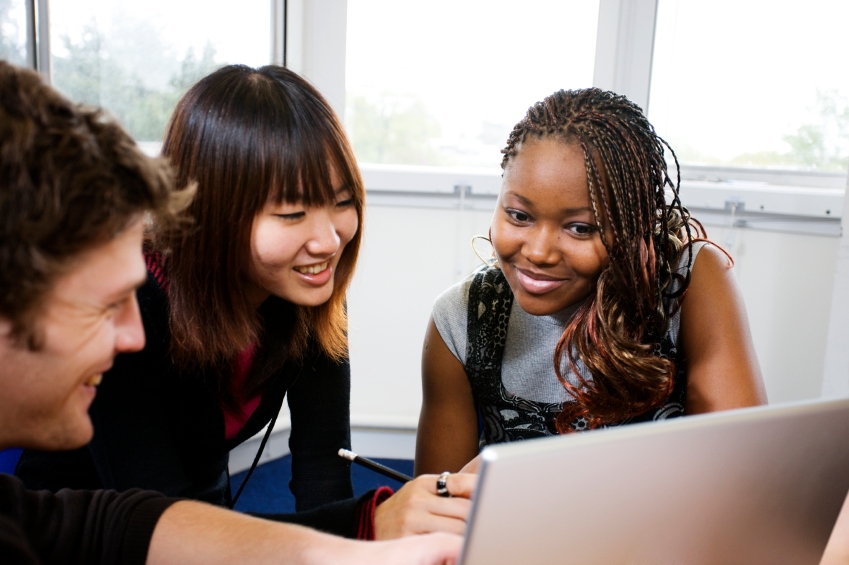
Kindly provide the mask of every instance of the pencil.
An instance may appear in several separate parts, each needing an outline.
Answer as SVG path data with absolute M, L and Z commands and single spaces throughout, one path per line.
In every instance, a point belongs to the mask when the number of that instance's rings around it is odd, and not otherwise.
M 367 458 L 359 456 L 351 451 L 344 449 L 339 449 L 338 455 L 353 462 L 363 466 L 371 470 L 403 483 L 409 482 L 413 478 L 408 476 Z

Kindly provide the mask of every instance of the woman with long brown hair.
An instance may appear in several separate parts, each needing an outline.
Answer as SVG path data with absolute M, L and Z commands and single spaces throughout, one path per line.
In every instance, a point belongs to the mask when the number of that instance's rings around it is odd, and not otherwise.
M 357 165 L 341 124 L 325 100 L 308 82 L 285 68 L 271 66 L 255 69 L 237 65 L 220 69 L 195 84 L 179 102 L 168 127 L 162 151 L 175 170 L 178 189 L 196 190 L 180 230 L 151 230 L 146 251 L 148 281 L 137 293 L 148 342 L 142 352 L 118 357 L 90 410 L 96 433 L 87 449 L 57 454 L 25 452 L 16 471 L 31 488 L 143 488 L 228 506 L 233 505 L 227 468 L 229 451 L 267 426 L 270 433 L 285 397 L 291 410 L 292 490 L 300 516 L 286 518 L 352 537 L 447 529 L 462 530 L 467 503 L 453 501 L 447 507 L 436 495 L 436 478 L 412 483 L 380 512 L 384 523 L 372 524 L 376 505 L 387 493 L 353 499 L 349 463 L 336 455 L 340 448 L 350 449 L 349 405 L 350 383 L 346 330 L 345 293 L 353 273 L 362 236 L 364 187 Z M 439 512 L 426 511 L 413 530 L 387 526 L 424 499 L 422 489 Z M 454 492 L 463 493 L 470 484 L 469 477 L 454 477 Z
M 624 97 L 596 89 L 559 91 L 531 107 L 509 136 L 502 163 L 503 181 L 489 235 L 495 260 L 437 298 L 425 340 L 423 359 L 423 403 L 417 439 L 416 473 L 456 470 L 472 459 L 483 445 L 765 403 L 766 397 L 743 306 L 727 254 L 703 238 L 703 230 L 679 201 L 678 182 L 668 175 L 665 148 L 678 166 L 673 151 L 656 133 L 639 108 Z

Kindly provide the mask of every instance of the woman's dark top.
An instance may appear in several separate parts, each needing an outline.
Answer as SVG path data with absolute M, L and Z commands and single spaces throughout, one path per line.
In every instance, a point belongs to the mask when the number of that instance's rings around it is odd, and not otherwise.
M 290 408 L 292 425 L 289 443 L 292 456 L 292 478 L 290 485 L 299 512 L 335 503 L 300 517 L 280 517 L 343 535 L 356 536 L 356 506 L 350 476 L 350 463 L 337 456 L 339 448 L 350 449 L 349 401 L 350 393 L 350 364 L 334 362 L 314 348 L 301 363 L 288 362 L 273 374 L 263 392 L 261 403 L 235 438 L 225 441 L 225 424 L 217 390 L 217 378 L 213 371 L 179 375 L 168 352 L 170 342 L 167 296 L 151 272 L 146 283 L 137 293 L 147 340 L 143 351 L 117 356 L 113 369 L 106 373 L 90 410 L 95 432 L 89 446 L 69 452 L 24 451 L 16 471 L 28 488 L 56 490 L 63 488 L 123 490 L 141 488 L 225 506 L 231 502 L 228 466 L 229 451 L 261 430 L 279 410 L 286 395 Z M 269 324 L 286 312 L 286 303 L 272 296 L 259 311 Z
M 0 563 L 7 565 L 50 565 L 87 563 L 133 565 L 144 565 L 155 526 L 161 515 L 175 500 L 149 491 L 132 490 L 122 493 L 111 491 L 79 491 L 65 490 L 56 494 L 45 491 L 27 491 L 18 479 L 0 473 Z

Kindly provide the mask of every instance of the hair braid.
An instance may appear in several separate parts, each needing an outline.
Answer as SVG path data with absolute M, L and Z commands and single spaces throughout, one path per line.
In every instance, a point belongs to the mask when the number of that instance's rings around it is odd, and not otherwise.
M 591 428 L 614 423 L 661 405 L 671 393 L 675 368 L 673 362 L 657 354 L 671 315 L 664 301 L 681 297 L 690 281 L 687 273 L 676 292 L 671 292 L 673 278 L 681 253 L 694 239 L 690 224 L 690 215 L 679 199 L 680 169 L 675 153 L 656 133 L 638 106 L 613 92 L 592 89 L 559 91 L 533 106 L 511 132 L 503 152 L 502 168 L 506 168 L 528 138 L 551 138 L 579 146 L 583 151 L 592 210 L 610 260 L 598 278 L 593 294 L 579 307 L 555 348 L 554 361 L 556 374 L 575 402 L 566 403 L 556 422 L 560 432 L 569 432 L 575 419 L 584 417 Z M 575 375 L 577 384 L 567 381 L 560 369 L 564 356 Z M 664 149 L 668 149 L 676 168 L 676 182 L 669 177 Z M 591 375 L 582 374 L 576 363 L 580 359 Z M 692 267 L 693 257 L 690 248 L 687 264 Z M 704 233 L 696 222 L 698 235 Z M 672 195 L 667 203 L 667 189 Z

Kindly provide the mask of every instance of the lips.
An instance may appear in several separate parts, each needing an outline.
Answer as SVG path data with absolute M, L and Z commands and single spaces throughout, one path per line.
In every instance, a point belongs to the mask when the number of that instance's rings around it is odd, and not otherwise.
M 518 281 L 523 290 L 530 294 L 544 294 L 554 290 L 565 284 L 568 279 L 556 278 L 540 273 L 536 273 L 516 268 L 516 272 Z
M 329 260 L 318 264 L 297 266 L 293 268 L 302 282 L 311 287 L 322 287 L 332 280 L 334 270 Z

